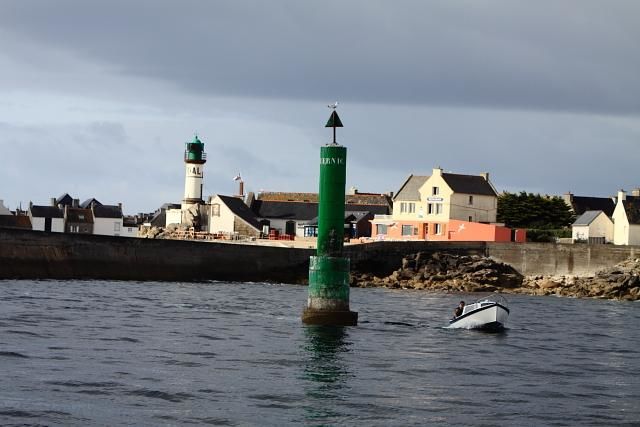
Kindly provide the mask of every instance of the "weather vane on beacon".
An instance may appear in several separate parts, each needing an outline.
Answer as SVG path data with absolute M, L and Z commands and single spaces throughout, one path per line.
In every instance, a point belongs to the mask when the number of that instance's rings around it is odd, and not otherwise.
M 337 145 L 336 136 L 336 127 L 344 127 L 336 111 L 338 104 L 338 100 L 333 104 L 326 105 L 332 110 L 333 110 L 331 115 L 325 127 L 333 127 L 333 140 L 332 144 Z

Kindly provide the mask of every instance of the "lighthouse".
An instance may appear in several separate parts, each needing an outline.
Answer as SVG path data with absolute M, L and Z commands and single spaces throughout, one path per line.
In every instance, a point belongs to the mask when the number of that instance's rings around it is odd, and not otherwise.
M 182 218 L 181 223 L 184 224 L 191 222 L 191 218 L 189 218 L 188 211 L 194 211 L 199 212 L 199 206 L 204 204 L 203 195 L 203 179 L 204 165 L 206 162 L 206 154 L 204 151 L 204 143 L 195 135 L 193 141 L 185 143 L 184 161 L 185 165 L 185 184 L 184 195 L 181 206 Z

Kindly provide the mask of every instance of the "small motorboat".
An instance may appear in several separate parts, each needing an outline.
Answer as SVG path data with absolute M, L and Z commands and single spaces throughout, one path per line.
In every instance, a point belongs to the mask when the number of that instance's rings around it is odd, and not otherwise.
M 482 298 L 471 304 L 465 305 L 462 314 L 450 320 L 449 328 L 478 329 L 492 331 L 499 331 L 504 329 L 507 318 L 510 312 L 505 298 L 500 295 L 492 295 L 487 297 Z

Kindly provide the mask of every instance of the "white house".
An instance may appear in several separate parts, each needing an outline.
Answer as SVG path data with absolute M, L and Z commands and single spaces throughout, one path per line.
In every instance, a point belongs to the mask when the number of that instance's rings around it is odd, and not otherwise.
M 572 241 L 585 241 L 591 243 L 611 243 L 614 239 L 614 225 L 611 219 L 601 210 L 591 210 L 583 213 L 572 225 Z
M 111 205 L 91 204 L 91 209 L 94 219 L 93 234 L 115 236 L 121 236 L 123 233 L 123 217 L 121 205 Z
M 627 196 L 623 189 L 618 192 L 616 207 L 613 214 L 614 228 L 614 244 L 619 245 L 640 245 L 640 192 L 634 191 L 632 196 Z
M 255 215 L 243 201 L 241 198 L 229 196 L 215 195 L 210 197 L 206 207 L 207 213 L 205 216 L 208 220 L 207 228 L 210 233 L 220 233 L 228 235 L 256 237 L 260 237 L 261 231 L 261 227 Z
M 64 216 L 63 210 L 57 206 L 39 206 L 30 204 L 28 215 L 30 218 L 33 230 L 63 233 L 65 231 Z

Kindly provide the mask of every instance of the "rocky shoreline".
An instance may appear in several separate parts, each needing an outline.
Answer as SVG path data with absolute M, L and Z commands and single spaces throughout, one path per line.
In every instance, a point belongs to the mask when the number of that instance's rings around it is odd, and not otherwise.
M 384 287 L 398 289 L 414 289 L 441 292 L 485 293 L 490 292 L 535 295 L 553 295 L 571 297 L 581 297 L 634 301 L 640 299 L 640 259 L 629 259 L 614 266 L 597 272 L 591 276 L 523 276 L 510 265 L 498 262 L 490 258 L 478 256 L 463 256 L 438 252 L 431 254 L 420 252 L 403 258 L 401 268 L 386 277 L 377 277 L 366 273 L 352 275 L 352 287 Z

